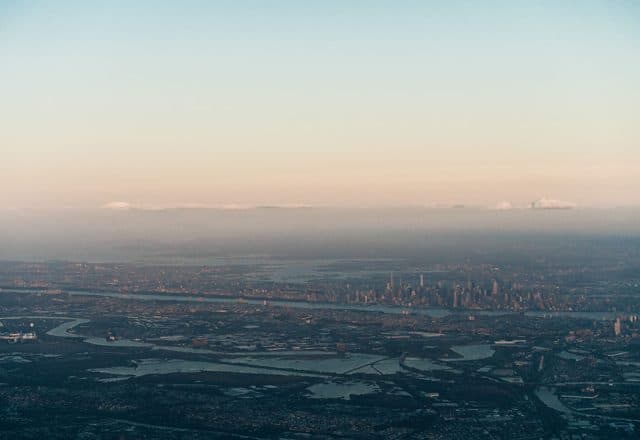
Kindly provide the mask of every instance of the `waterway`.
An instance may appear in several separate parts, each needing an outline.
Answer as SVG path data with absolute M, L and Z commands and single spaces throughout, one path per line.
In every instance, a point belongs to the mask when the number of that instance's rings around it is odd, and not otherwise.
M 489 344 L 471 344 L 467 345 L 455 345 L 450 348 L 451 350 L 463 357 L 460 358 L 442 358 L 441 361 L 449 362 L 458 361 L 473 361 L 485 359 L 492 357 L 495 352 Z
M 375 304 L 369 305 L 343 304 L 316 302 L 281 300 L 268 300 L 268 304 L 278 306 L 302 309 L 315 309 L 344 310 L 398 314 L 409 314 L 424 315 L 434 318 L 442 318 L 453 314 L 491 316 L 517 315 L 513 311 L 479 310 L 455 310 L 439 308 L 409 308 L 400 306 Z M 149 301 L 186 302 L 227 304 L 237 303 L 240 299 L 236 297 L 226 297 L 161 294 L 150 294 L 110 292 L 98 292 L 82 290 L 70 290 L 68 295 L 83 296 L 106 297 L 123 299 Z M 526 311 L 525 316 L 551 319 L 556 318 L 568 318 L 598 320 L 615 320 L 619 313 L 613 312 L 597 312 L 563 311 L 548 312 L 540 311 Z M 263 305 L 263 299 L 242 299 L 243 303 L 254 305 Z M 15 293 L 26 292 L 40 292 L 35 290 L 3 289 L 2 291 Z
M 134 366 L 121 366 L 91 369 L 90 372 L 105 374 L 116 376 L 122 376 L 128 378 L 149 375 L 160 375 L 176 373 L 221 372 L 245 374 L 273 375 L 323 377 L 322 375 L 316 375 L 307 373 L 247 366 L 205 361 L 194 361 L 178 359 L 160 359 L 151 358 L 134 361 Z
M 406 313 L 429 316 L 435 318 L 440 318 L 455 314 L 491 316 L 515 315 L 515 312 L 507 311 L 473 310 L 460 311 L 438 308 L 411 308 L 389 305 L 362 305 L 280 300 L 269 300 L 268 303 L 277 306 L 304 309 L 316 309 L 345 310 L 399 314 Z M 112 292 L 70 291 L 69 295 L 94 296 L 111 297 L 115 298 L 150 301 L 198 302 L 228 304 L 238 302 L 238 298 L 224 297 L 177 295 L 143 294 L 132 294 Z M 524 316 L 547 318 L 568 318 L 602 320 L 614 320 L 618 314 L 611 312 L 553 312 L 527 311 Z M 255 305 L 263 305 L 263 300 L 253 299 L 242 299 L 243 303 Z

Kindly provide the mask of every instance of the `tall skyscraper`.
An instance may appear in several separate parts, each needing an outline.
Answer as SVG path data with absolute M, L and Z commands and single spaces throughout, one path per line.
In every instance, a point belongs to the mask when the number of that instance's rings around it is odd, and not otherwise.
M 621 334 L 621 322 L 620 318 L 617 318 L 614 324 L 614 330 L 615 336 L 620 336 Z

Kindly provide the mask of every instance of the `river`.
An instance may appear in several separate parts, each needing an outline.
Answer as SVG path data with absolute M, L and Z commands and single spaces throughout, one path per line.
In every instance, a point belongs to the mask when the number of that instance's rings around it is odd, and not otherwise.
M 493 316 L 516 315 L 516 312 L 495 310 L 455 310 L 439 308 L 409 308 L 400 306 L 375 304 L 371 305 L 343 304 L 319 302 L 280 300 L 275 299 L 267 301 L 270 305 L 302 309 L 353 310 L 354 311 L 373 312 L 393 314 L 411 314 L 428 316 L 434 318 L 442 318 L 453 314 L 468 315 Z M 152 294 L 109 292 L 98 292 L 82 290 L 72 290 L 67 293 L 73 296 L 90 296 L 149 301 L 186 302 L 228 304 L 237 303 L 240 299 L 236 297 L 226 297 L 161 294 Z M 524 316 L 543 318 L 567 318 L 597 320 L 615 320 L 620 313 L 610 312 L 555 311 L 551 312 L 539 311 L 527 311 Z M 254 305 L 263 305 L 263 299 L 249 299 L 241 298 L 242 303 Z M 26 292 L 40 292 L 34 290 L 4 289 L 0 291 L 15 293 Z
M 442 308 L 409 308 L 398 306 L 376 304 L 372 305 L 338 304 L 332 303 L 280 300 L 267 300 L 272 305 L 303 309 L 314 309 L 347 310 L 396 314 L 401 314 L 405 313 L 429 316 L 433 318 L 440 318 L 455 314 L 491 316 L 516 315 L 516 312 L 507 311 L 475 310 L 456 311 Z M 69 295 L 88 296 L 96 296 L 149 301 L 199 302 L 229 304 L 238 302 L 239 298 L 182 295 L 144 294 L 134 294 L 113 292 L 70 291 Z M 537 311 L 527 311 L 524 316 L 547 318 L 567 318 L 601 320 L 614 320 L 618 314 L 614 312 L 582 312 L 560 311 L 551 312 Z M 242 299 L 243 304 L 262 305 L 264 300 L 252 299 Z

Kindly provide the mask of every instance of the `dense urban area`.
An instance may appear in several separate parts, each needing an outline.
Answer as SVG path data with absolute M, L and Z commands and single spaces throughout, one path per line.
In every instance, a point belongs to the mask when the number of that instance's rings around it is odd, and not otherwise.
M 197 266 L 55 262 L 0 262 L 0 436 L 4 438 L 120 438 L 439 439 L 562 439 L 637 438 L 640 427 L 640 327 L 637 297 L 640 291 L 637 253 L 601 261 L 565 263 L 542 259 L 527 263 L 479 263 L 418 265 L 413 262 L 384 259 L 302 261 L 271 260 L 267 262 L 233 261 Z

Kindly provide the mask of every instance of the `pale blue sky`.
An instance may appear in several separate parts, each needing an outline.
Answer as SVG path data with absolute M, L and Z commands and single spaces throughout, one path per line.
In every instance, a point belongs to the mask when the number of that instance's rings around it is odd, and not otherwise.
M 543 196 L 565 199 L 584 205 L 604 206 L 640 203 L 640 3 L 633 1 L 503 1 L 497 2 L 359 1 L 286 2 L 266 1 L 102 1 L 4 1 L 0 1 L 0 146 L 3 158 L 0 162 L 0 203 L 6 206 L 97 206 L 117 199 L 145 205 L 306 203 L 323 205 L 457 203 L 492 204 L 504 199 L 519 204 Z

